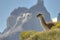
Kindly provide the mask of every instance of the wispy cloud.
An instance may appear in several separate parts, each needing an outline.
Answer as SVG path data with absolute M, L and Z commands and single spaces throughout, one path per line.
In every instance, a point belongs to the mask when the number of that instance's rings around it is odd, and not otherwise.
M 53 22 L 57 22 L 57 17 L 53 18 L 52 19 Z

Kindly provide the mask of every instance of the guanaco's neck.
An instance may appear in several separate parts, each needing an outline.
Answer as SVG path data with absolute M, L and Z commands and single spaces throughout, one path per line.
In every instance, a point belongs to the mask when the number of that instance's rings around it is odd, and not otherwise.
M 43 17 L 44 16 L 40 16 L 39 18 L 44 28 L 44 30 L 49 30 L 49 28 L 48 28 L 46 23 Z
M 44 16 L 40 16 L 40 18 L 39 18 L 43 26 L 46 26 L 47 25 L 43 17 Z

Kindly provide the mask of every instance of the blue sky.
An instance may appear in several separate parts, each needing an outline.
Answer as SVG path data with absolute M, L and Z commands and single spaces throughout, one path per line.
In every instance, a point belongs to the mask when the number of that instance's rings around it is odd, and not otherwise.
M 3 31 L 7 26 L 6 25 L 7 19 L 11 12 L 16 8 L 21 7 L 25 7 L 29 8 L 36 4 L 37 2 L 37 0 L 0 0 L 0 32 L 4 32 Z M 48 11 L 49 13 L 50 11 L 51 17 L 52 18 L 57 17 L 57 16 L 60 11 L 60 7 L 59 3 L 60 5 L 60 0 L 44 0 L 44 4 L 46 8 Z

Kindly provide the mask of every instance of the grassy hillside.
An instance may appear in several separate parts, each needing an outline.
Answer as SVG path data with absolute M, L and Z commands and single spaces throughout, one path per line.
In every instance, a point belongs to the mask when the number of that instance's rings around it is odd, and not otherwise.
M 44 32 L 37 32 L 35 31 L 23 32 L 20 34 L 20 40 L 60 40 L 60 23 L 56 23 L 58 24 L 54 24 L 56 25 L 52 27 L 51 30 Z
M 21 34 L 20 38 L 21 36 L 20 40 L 60 40 L 60 30 L 58 29 L 54 29 L 56 30 L 51 30 L 47 32 L 33 32 L 35 31 L 25 32 L 21 33 Z

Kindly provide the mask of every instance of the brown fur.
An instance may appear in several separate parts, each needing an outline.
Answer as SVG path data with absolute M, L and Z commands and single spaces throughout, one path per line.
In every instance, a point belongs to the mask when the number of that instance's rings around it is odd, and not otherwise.
M 43 26 L 45 27 L 46 25 L 46 28 L 51 29 L 52 26 L 54 26 L 54 23 L 53 22 L 49 23 L 46 23 L 44 19 L 42 14 L 38 14 L 37 17 L 39 17 Z

